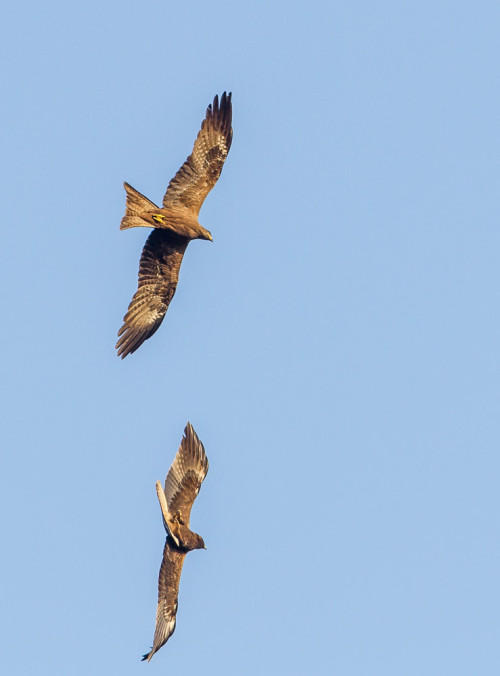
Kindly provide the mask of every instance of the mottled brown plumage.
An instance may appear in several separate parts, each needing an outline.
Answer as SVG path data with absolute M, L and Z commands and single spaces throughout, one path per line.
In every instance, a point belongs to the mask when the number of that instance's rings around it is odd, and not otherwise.
M 168 185 L 163 201 L 163 207 L 159 208 L 151 201 L 128 184 L 124 184 L 127 195 L 125 215 L 119 228 L 144 227 L 156 228 L 147 240 L 141 256 L 139 272 L 138 289 L 130 304 L 122 326 L 118 333 L 119 339 L 115 347 L 122 358 L 132 353 L 157 330 L 163 319 L 176 289 L 182 259 L 188 243 L 193 239 L 212 239 L 210 232 L 198 223 L 198 215 L 204 200 L 217 181 L 230 148 L 232 139 L 232 116 L 231 93 L 224 92 L 219 103 L 217 95 L 208 109 L 191 154 Z
M 149 661 L 152 657 L 167 641 L 175 630 L 180 578 L 185 557 L 188 551 L 205 547 L 203 538 L 189 529 L 191 508 L 208 470 L 208 461 L 203 446 L 189 422 L 184 431 L 184 436 L 173 463 L 167 475 L 163 489 L 159 481 L 156 486 L 162 512 L 163 520 L 167 533 L 158 583 L 158 602 L 153 646 L 150 652 L 144 655 L 142 659 Z

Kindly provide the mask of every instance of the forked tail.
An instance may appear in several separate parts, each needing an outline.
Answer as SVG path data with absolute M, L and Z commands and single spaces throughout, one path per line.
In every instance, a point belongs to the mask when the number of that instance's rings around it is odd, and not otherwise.
M 151 224 L 141 218 L 140 214 L 147 211 L 158 209 L 156 205 L 126 182 L 124 184 L 126 192 L 126 211 L 119 228 L 122 230 L 134 227 L 151 227 Z

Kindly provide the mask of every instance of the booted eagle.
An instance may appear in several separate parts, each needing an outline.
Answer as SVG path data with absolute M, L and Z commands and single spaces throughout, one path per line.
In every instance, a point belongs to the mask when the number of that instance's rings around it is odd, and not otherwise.
M 128 184 L 124 183 L 126 194 L 126 211 L 120 226 L 121 230 L 136 227 L 150 227 L 155 228 L 146 241 L 140 260 L 138 288 L 128 308 L 123 325 L 118 333 L 119 339 L 115 347 L 122 359 L 137 350 L 143 342 L 153 335 L 159 327 L 175 292 L 183 255 L 190 240 L 198 238 L 212 241 L 211 233 L 199 224 L 198 215 L 204 200 L 219 178 L 232 142 L 232 116 L 231 93 L 224 92 L 219 103 L 217 94 L 209 106 L 196 140 L 192 152 L 169 184 L 163 199 L 163 207 L 159 208 L 151 201 Z
M 182 568 L 187 552 L 196 549 L 206 548 L 202 537 L 189 529 L 191 508 L 208 471 L 208 462 L 203 445 L 189 422 L 184 431 L 184 435 L 173 463 L 166 478 L 163 490 L 160 481 L 156 481 L 156 489 L 162 512 L 164 526 L 167 533 L 159 575 L 158 586 L 158 602 L 153 646 L 150 652 L 143 656 L 142 660 L 150 661 L 153 656 L 168 640 L 175 630 L 179 585 Z

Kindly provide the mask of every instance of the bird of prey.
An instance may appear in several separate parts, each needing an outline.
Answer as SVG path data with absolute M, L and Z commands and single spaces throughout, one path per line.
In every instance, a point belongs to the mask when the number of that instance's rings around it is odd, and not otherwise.
M 150 652 L 144 655 L 142 660 L 150 661 L 153 656 L 167 641 L 175 630 L 179 585 L 182 568 L 187 552 L 196 549 L 206 548 L 202 537 L 189 529 L 190 515 L 192 506 L 208 471 L 208 462 L 203 445 L 189 422 L 185 429 L 182 441 L 162 488 L 160 481 L 156 481 L 156 489 L 162 512 L 164 526 L 167 533 L 159 575 L 158 586 L 158 602 L 153 646 Z
M 121 230 L 136 227 L 154 227 L 145 244 L 140 261 L 137 290 L 124 317 L 124 322 L 118 333 L 117 352 L 121 359 L 137 350 L 143 342 L 153 335 L 159 327 L 175 292 L 183 255 L 190 240 L 199 238 L 212 241 L 211 233 L 198 223 L 198 215 L 204 200 L 219 178 L 232 142 L 232 116 L 231 93 L 224 92 L 219 103 L 218 95 L 209 106 L 190 155 L 170 182 L 163 199 L 163 207 L 159 208 L 151 201 L 128 184 L 124 183 L 126 194 L 126 211 L 120 226 Z

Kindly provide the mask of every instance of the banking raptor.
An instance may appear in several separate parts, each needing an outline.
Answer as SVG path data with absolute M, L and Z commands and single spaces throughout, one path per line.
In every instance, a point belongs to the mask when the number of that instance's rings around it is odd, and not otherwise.
M 177 287 L 179 272 L 185 250 L 192 239 L 203 239 L 212 241 L 211 233 L 198 222 L 198 215 L 204 200 L 219 178 L 232 142 L 232 114 L 231 93 L 224 92 L 219 102 L 217 94 L 209 106 L 190 155 L 170 182 L 163 199 L 163 208 L 159 207 L 127 183 L 123 183 L 126 193 L 126 211 L 120 226 L 121 230 L 136 227 L 154 227 L 147 240 L 141 255 L 138 279 L 138 288 L 124 317 L 124 322 L 118 333 L 117 352 L 122 359 L 136 350 L 157 331 L 165 315 Z
M 190 423 L 188 422 L 178 451 L 166 478 L 164 488 L 158 480 L 155 484 L 162 513 L 164 526 L 167 534 L 158 581 L 158 600 L 154 638 L 151 651 L 143 656 L 143 660 L 150 661 L 153 656 L 168 640 L 175 630 L 180 578 L 186 554 L 195 549 L 206 549 L 203 539 L 200 535 L 190 530 L 190 515 L 193 504 L 208 470 L 208 460 L 203 446 Z

